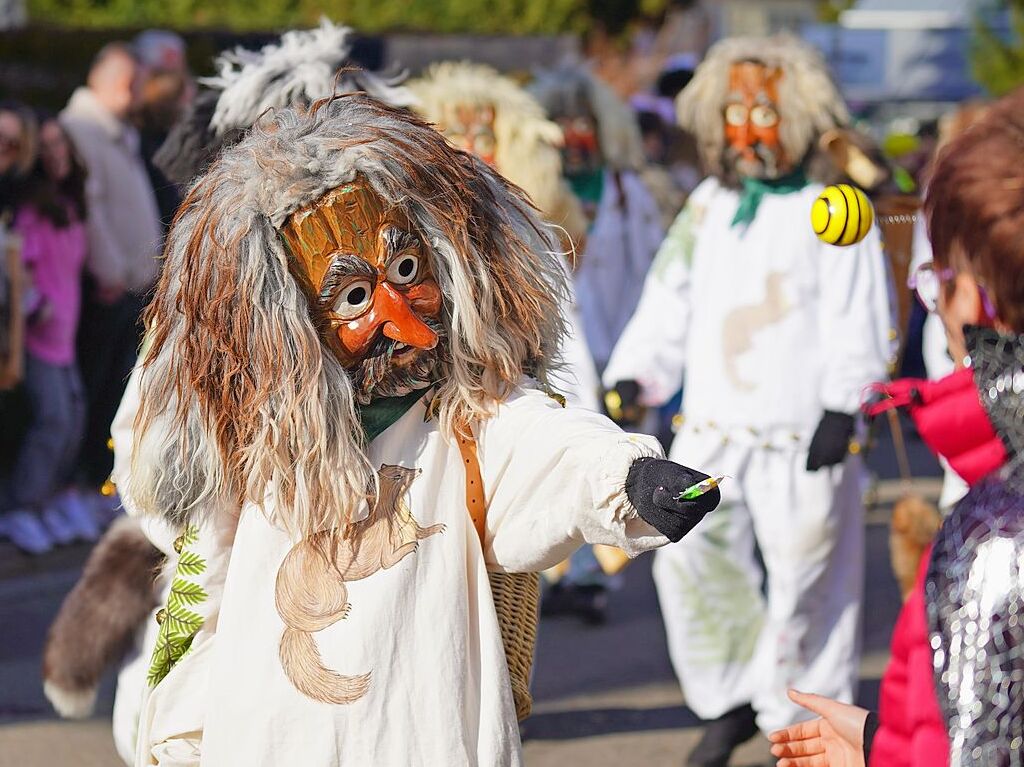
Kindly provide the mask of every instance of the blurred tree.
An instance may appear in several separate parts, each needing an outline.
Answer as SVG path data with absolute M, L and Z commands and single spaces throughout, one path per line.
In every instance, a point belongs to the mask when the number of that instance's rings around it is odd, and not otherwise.
M 854 6 L 855 0 L 819 0 L 818 7 L 818 20 L 823 23 L 833 24 L 837 23 L 842 12 Z
M 660 13 L 672 0 L 220 0 L 216 3 L 205 0 L 26 0 L 31 21 L 66 27 L 128 27 L 165 26 L 183 30 L 214 27 L 236 30 L 264 30 L 315 24 L 322 14 L 368 33 L 403 30 L 440 33 L 521 34 L 551 34 L 563 32 L 584 32 L 598 24 L 609 30 L 622 30 L 634 18 Z
M 1024 0 L 1007 0 L 1002 4 L 1008 11 L 1010 37 L 1003 34 L 995 24 L 979 13 L 975 19 L 971 48 L 971 67 L 974 78 L 992 97 L 1000 97 L 1024 83 Z

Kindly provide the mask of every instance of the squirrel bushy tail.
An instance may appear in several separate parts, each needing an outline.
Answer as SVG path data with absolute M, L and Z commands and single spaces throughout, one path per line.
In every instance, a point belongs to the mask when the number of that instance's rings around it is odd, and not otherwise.
M 310 633 L 286 627 L 280 643 L 280 659 L 286 674 L 294 686 L 302 693 L 313 699 L 332 704 L 347 704 L 355 702 L 367 692 L 370 682 L 370 673 L 358 675 L 341 675 L 325 667 L 314 639 Z
M 280 644 L 279 652 L 283 669 L 294 686 L 304 694 L 319 701 L 336 704 L 346 704 L 356 701 L 365 694 L 369 686 L 370 673 L 349 676 L 339 674 L 325 667 L 312 634 L 330 626 L 346 616 L 349 610 L 346 585 L 340 572 L 325 552 L 324 541 L 306 539 L 292 548 L 279 569 L 276 581 L 275 600 L 278 613 L 286 625 Z

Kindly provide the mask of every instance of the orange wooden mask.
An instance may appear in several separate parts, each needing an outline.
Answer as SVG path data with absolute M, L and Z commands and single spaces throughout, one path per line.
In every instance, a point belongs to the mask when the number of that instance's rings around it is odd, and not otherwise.
M 359 179 L 329 192 L 290 216 L 281 230 L 301 279 L 324 320 L 328 339 L 344 366 L 352 366 L 361 362 L 382 338 L 393 342 L 392 364 L 397 368 L 438 343 L 438 336 L 425 320 L 439 318 L 442 304 L 440 289 L 433 275 L 428 253 L 405 211 L 385 203 L 363 179 Z
M 780 70 L 768 68 L 757 62 L 741 62 L 732 65 L 729 72 L 729 87 L 723 115 L 726 144 L 726 162 L 734 167 L 739 176 L 771 178 L 783 175 L 788 169 L 789 158 L 786 158 L 780 139 L 780 116 L 778 110 L 778 85 L 783 75 Z

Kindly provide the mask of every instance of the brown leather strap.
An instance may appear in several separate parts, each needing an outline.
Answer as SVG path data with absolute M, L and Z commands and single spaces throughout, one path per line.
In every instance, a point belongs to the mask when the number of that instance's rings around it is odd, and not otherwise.
M 464 464 L 466 480 L 466 505 L 482 546 L 485 546 L 486 532 L 486 504 L 479 462 L 477 452 L 477 445 L 468 426 L 465 430 L 465 436 L 461 433 L 456 436 L 456 441 Z
M 890 429 L 893 440 L 901 481 L 904 486 L 909 485 L 912 477 L 908 454 L 905 444 L 902 427 L 896 409 L 890 409 L 887 413 L 889 420 Z

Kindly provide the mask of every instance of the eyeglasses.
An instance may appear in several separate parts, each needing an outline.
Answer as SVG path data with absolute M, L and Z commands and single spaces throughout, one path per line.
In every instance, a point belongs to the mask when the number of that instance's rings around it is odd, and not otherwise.
M 909 277 L 907 283 L 909 288 L 914 290 L 921 303 L 930 313 L 937 310 L 940 291 L 943 285 L 954 279 L 957 273 L 955 269 L 949 267 L 938 270 L 933 262 L 924 262 Z M 996 315 L 995 308 L 983 286 L 978 287 L 983 309 L 990 320 L 995 319 Z

